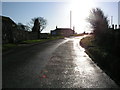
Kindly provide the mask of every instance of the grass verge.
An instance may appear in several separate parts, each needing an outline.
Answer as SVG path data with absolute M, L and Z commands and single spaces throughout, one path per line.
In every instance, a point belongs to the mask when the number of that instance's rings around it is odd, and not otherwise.
M 41 42 L 47 41 L 47 39 L 41 39 L 37 40 L 26 40 L 19 43 L 23 44 L 29 44 Z
M 120 72 L 119 74 L 120 68 L 120 57 L 116 57 L 116 56 L 111 54 L 110 52 L 106 51 L 105 47 L 107 48 L 107 46 L 102 47 L 101 47 L 98 45 L 96 43 L 93 36 L 89 36 L 84 38 L 80 41 L 80 45 L 84 48 L 85 48 L 86 52 L 98 66 L 107 74 L 120 86 Z
M 32 40 L 28 40 L 22 41 L 16 44 L 12 43 L 4 44 L 2 46 L 2 51 L 4 52 L 15 48 L 19 46 L 20 48 L 19 44 L 31 44 L 40 43 L 48 41 L 60 39 L 65 38 L 62 36 L 52 36 L 46 39 L 42 39 Z
M 14 44 L 11 43 L 7 44 L 3 44 L 2 46 L 2 50 L 5 51 L 9 50 L 18 46 L 16 45 L 18 44 Z

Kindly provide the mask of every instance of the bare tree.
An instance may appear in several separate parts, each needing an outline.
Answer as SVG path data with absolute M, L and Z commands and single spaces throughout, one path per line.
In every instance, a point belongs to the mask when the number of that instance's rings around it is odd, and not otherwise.
M 31 18 L 30 24 L 34 25 L 35 24 L 35 20 L 38 20 L 39 24 L 38 24 L 40 28 L 39 29 L 40 34 L 46 27 L 47 25 L 47 20 L 45 18 L 41 17 L 36 17 L 32 19 Z

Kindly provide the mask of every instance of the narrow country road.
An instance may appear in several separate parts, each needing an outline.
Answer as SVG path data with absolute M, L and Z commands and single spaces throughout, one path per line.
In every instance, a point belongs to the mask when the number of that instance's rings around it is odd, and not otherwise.
M 84 51 L 84 49 L 79 45 L 79 41 L 84 37 L 82 36 L 80 37 L 74 37 L 57 40 L 27 47 L 22 49 L 15 50 L 9 54 L 4 54 L 2 59 L 2 63 L 3 67 L 2 66 L 3 71 L 2 75 L 3 83 L 3 88 L 116 88 L 118 87 L 113 80 L 112 80 L 94 63 Z

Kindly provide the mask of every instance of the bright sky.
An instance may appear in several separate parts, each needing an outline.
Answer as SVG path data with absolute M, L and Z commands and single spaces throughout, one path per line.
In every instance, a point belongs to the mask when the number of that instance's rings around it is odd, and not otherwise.
M 89 10 L 92 8 L 96 7 L 100 7 L 108 17 L 110 19 L 111 16 L 113 16 L 113 23 L 117 24 L 118 22 L 118 3 L 116 2 L 93 2 L 89 0 L 74 0 L 63 2 L 29 2 L 8 2 L 7 0 L 4 2 L 3 0 L 2 5 L 2 14 L 3 16 L 7 16 L 9 17 L 17 23 L 19 22 L 25 24 L 26 26 L 29 21 L 30 23 L 31 18 L 38 17 L 38 16 L 46 18 L 48 22 L 48 24 L 44 31 L 42 32 L 50 32 L 50 30 L 54 30 L 57 24 L 58 29 L 59 28 L 69 28 L 70 26 L 70 9 L 72 12 L 72 26 L 75 26 L 75 30 L 77 33 L 81 33 L 85 31 L 88 31 L 88 28 L 85 27 L 88 27 L 87 22 L 85 20 L 86 18 L 89 14 Z

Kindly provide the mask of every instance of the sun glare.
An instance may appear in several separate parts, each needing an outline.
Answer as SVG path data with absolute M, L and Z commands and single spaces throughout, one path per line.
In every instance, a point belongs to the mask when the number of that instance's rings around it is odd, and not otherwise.
M 72 12 L 72 25 L 76 27 L 75 28 L 76 32 L 81 33 L 85 31 L 87 32 L 87 29 L 86 26 L 87 28 L 86 24 L 87 26 L 86 17 L 88 17 L 90 9 L 94 7 L 94 1 L 92 0 L 71 0 L 70 4 L 70 8 Z

